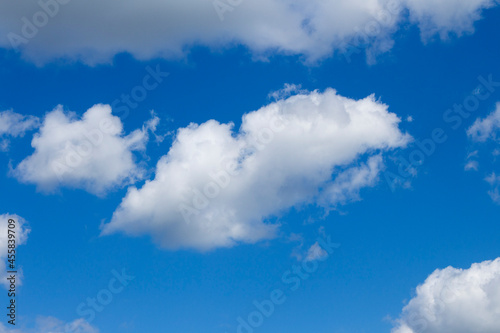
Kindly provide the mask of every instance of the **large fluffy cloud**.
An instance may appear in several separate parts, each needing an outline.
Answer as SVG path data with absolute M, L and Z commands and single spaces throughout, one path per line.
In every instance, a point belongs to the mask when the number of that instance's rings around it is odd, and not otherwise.
M 22 137 L 26 132 L 31 130 L 35 128 L 39 125 L 39 118 L 32 116 L 26 116 L 16 113 L 10 110 L 0 112 L 0 150 L 7 150 L 9 143 L 9 137 Z
M 301 93 L 283 100 L 279 100 L 243 116 L 241 127 L 238 132 L 233 132 L 233 124 L 222 124 L 213 120 L 179 129 L 176 138 L 169 151 L 157 164 L 155 179 L 146 182 L 142 188 L 131 187 L 109 223 L 103 226 L 103 234 L 123 232 L 129 235 L 150 234 L 156 243 L 170 249 L 185 247 L 203 250 L 219 247 L 231 246 L 237 242 L 253 242 L 273 236 L 278 225 L 266 223 L 266 219 L 277 215 L 293 206 L 314 201 L 327 208 L 356 198 L 360 188 L 374 184 L 382 165 L 382 152 L 406 145 L 409 137 L 398 129 L 400 119 L 372 96 L 358 101 L 340 96 L 332 88 L 322 92 Z
M 6 265 L 7 259 L 15 259 L 17 257 L 17 253 L 11 253 L 10 255 L 14 255 L 15 257 L 8 258 L 8 245 L 14 243 L 17 251 L 17 247 L 26 243 L 30 231 L 25 220 L 21 217 L 15 214 L 2 214 L 0 217 L 0 278 L 1 284 L 8 288 L 10 284 L 7 280 L 7 270 L 9 270 Z M 21 276 L 21 270 L 17 265 L 17 261 L 14 261 L 15 268 Z M 21 281 L 18 275 L 17 284 Z M 9 220 L 13 220 L 15 223 L 9 223 Z M 9 229 L 9 225 L 13 227 Z M 14 235 L 14 237 L 8 235 Z M 9 239 L 12 241 L 9 243 Z M 12 242 L 13 239 L 16 242 Z
M 142 177 L 143 170 L 137 165 L 134 159 L 133 151 L 143 151 L 148 140 L 148 129 L 154 130 L 158 120 L 155 116 L 142 129 L 138 129 L 125 136 L 123 132 L 123 126 L 119 118 L 111 114 L 111 107 L 107 105 L 95 105 L 84 113 L 80 120 L 73 112 L 64 112 L 61 106 L 48 113 L 45 117 L 38 133 L 33 136 L 32 145 L 35 150 L 33 154 L 25 159 L 12 171 L 13 175 L 22 182 L 36 184 L 38 189 L 45 192 L 51 192 L 61 186 L 84 189 L 99 196 L 114 188 L 128 184 Z
M 420 25 L 423 35 L 471 32 L 473 22 L 479 18 L 482 9 L 494 6 L 495 0 L 371 0 L 254 0 L 250 1 L 238 0 L 128 1 L 118 5 L 112 0 L 71 1 L 67 0 L 33 0 L 29 1 L 0 1 L 0 47 L 20 49 L 27 58 L 40 64 L 55 58 L 78 59 L 90 64 L 108 61 L 117 53 L 128 52 L 141 59 L 156 57 L 176 57 L 182 55 L 193 45 L 202 45 L 215 48 L 236 44 L 243 44 L 259 56 L 272 52 L 303 55 L 312 60 L 330 55 L 336 49 L 342 49 L 352 40 L 368 42 L 371 46 L 384 50 L 391 47 L 390 36 L 409 9 L 411 19 Z
M 416 296 L 405 306 L 397 327 L 393 329 L 391 333 L 496 333 L 500 332 L 500 257 L 496 260 L 473 264 L 469 269 L 458 269 L 450 267 L 441 270 L 437 270 L 428 277 L 423 284 L 417 287 Z

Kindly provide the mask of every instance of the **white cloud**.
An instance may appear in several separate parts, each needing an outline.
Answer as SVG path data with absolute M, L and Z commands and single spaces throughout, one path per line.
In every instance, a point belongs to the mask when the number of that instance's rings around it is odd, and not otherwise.
M 301 93 L 307 93 L 307 90 L 301 89 L 301 85 L 298 85 L 285 83 L 284 87 L 283 88 L 276 91 L 271 92 L 268 96 L 268 98 L 273 98 L 271 99 L 278 100 L 283 99 L 289 97 L 289 96 Z
M 294 206 L 316 202 L 327 208 L 352 199 L 362 187 L 374 185 L 382 159 L 379 154 L 388 150 L 404 146 L 410 138 L 398 129 L 400 119 L 372 96 L 357 101 L 340 96 L 332 88 L 322 92 L 303 93 L 270 104 L 243 116 L 241 128 L 235 134 L 232 124 L 222 124 L 213 120 L 179 129 L 175 140 L 168 153 L 159 160 L 154 179 L 146 182 L 142 188 L 131 187 L 109 223 L 103 226 L 103 234 L 123 232 L 129 235 L 150 234 L 155 242 L 166 249 L 193 248 L 202 250 L 231 246 L 239 242 L 253 242 L 273 237 L 278 225 L 268 223 L 268 219 L 279 215 Z
M 144 151 L 148 138 L 148 129 L 154 130 L 158 122 L 156 117 L 151 120 L 141 129 L 136 130 L 126 136 L 123 135 L 123 127 L 120 119 L 111 114 L 111 107 L 107 105 L 95 105 L 84 113 L 79 120 L 73 112 L 64 112 L 61 106 L 46 114 L 38 134 L 33 135 L 32 145 L 35 150 L 33 154 L 22 161 L 11 173 L 21 182 L 36 184 L 38 190 L 45 192 L 52 192 L 61 186 L 83 189 L 97 195 L 103 195 L 108 191 L 135 181 L 143 176 L 143 171 L 134 161 L 133 151 Z
M 486 117 L 481 119 L 481 118 L 476 119 L 472 126 L 468 128 L 467 133 L 472 140 L 476 142 L 484 142 L 489 139 L 496 140 L 497 138 L 497 132 L 500 128 L 500 103 L 496 103 L 496 109 Z
M 494 146 L 500 143 L 499 137 L 497 137 L 500 127 L 500 103 L 496 103 L 496 109 L 484 118 L 477 118 L 471 127 L 468 128 L 467 132 L 469 139 L 475 142 L 483 143 L 490 140 L 494 142 Z M 491 198 L 495 203 L 500 204 L 500 177 L 496 176 L 495 172 L 491 172 L 485 179 L 486 181 L 492 188 L 487 192 Z M 479 165 L 477 161 L 471 161 L 466 166 L 466 171 L 469 164 L 473 163 L 472 167 L 468 169 L 474 168 L 476 171 Z M 498 155 L 498 148 L 495 148 L 491 154 L 495 157 Z M 478 156 L 477 150 L 471 154 L 469 154 L 468 158 Z
M 479 157 L 479 152 L 478 150 L 474 150 L 468 154 L 466 158 L 466 162 L 464 167 L 464 171 L 472 171 L 470 170 L 478 171 L 479 169 L 479 161 L 477 160 Z
M 23 136 L 26 132 L 33 129 L 37 127 L 39 122 L 38 118 L 33 116 L 24 116 L 20 114 L 16 113 L 11 110 L 0 112 L 0 136 L 7 135 L 15 137 Z
M 380 154 L 375 156 L 371 156 L 366 163 L 361 163 L 361 165 L 357 167 L 351 167 L 345 171 L 338 173 L 334 181 L 324 189 L 324 194 L 322 199 L 327 201 L 329 203 L 339 203 L 343 204 L 350 200 L 359 200 L 359 190 L 365 187 L 374 186 L 378 178 L 379 173 L 383 167 L 383 160 Z
M 473 171 L 478 171 L 479 166 L 478 161 L 473 160 L 469 160 L 464 167 L 464 170 L 466 171 L 475 170 Z
M 417 287 L 416 296 L 404 307 L 402 315 L 392 333 L 444 333 L 448 332 L 459 333 L 496 333 L 500 332 L 500 269 L 500 257 L 496 260 L 473 264 L 469 269 L 458 269 L 451 267 L 435 271 L 427 278 L 423 284 Z
M 476 150 L 468 154 L 466 160 L 466 164 L 464 168 L 465 171 L 469 171 L 471 170 L 478 171 L 479 167 L 479 162 L 476 160 L 474 159 L 477 159 L 479 155 L 479 152 L 480 151 Z
M 140 59 L 150 59 L 156 57 L 170 58 L 183 56 L 194 45 L 222 48 L 240 44 L 249 48 L 257 58 L 272 53 L 302 55 L 310 60 L 320 59 L 346 47 L 346 43 L 363 44 L 370 50 L 386 51 L 392 47 L 391 35 L 398 27 L 399 22 L 404 19 L 406 10 L 410 11 L 412 20 L 420 25 L 423 36 L 438 33 L 445 37 L 450 31 L 458 34 L 472 30 L 472 23 L 480 17 L 481 10 L 494 5 L 493 0 L 338 0 L 271 0 L 235 1 L 219 0 L 199 1 L 195 0 L 126 2 L 119 5 L 110 0 L 91 1 L 43 0 L 30 2 L 0 1 L 0 46 L 10 48 L 14 45 L 20 49 L 25 57 L 39 64 L 58 58 L 78 60 L 93 64 L 110 61 L 117 53 L 128 52 Z M 42 8 L 39 3 L 52 5 Z
M 0 218 L 0 280 L 2 285 L 7 288 L 9 287 L 10 283 L 7 279 L 8 275 L 6 270 L 12 270 L 7 268 L 7 260 L 13 258 L 8 258 L 8 245 L 15 243 L 16 250 L 18 246 L 26 243 L 30 230 L 27 226 L 26 221 L 21 217 L 15 214 L 1 214 Z M 15 268 L 18 272 L 16 281 L 17 285 L 21 285 L 21 270 L 17 265 L 18 261 L 14 261 Z M 9 219 L 16 221 L 13 223 L 9 223 Z M 16 241 L 9 243 L 9 239 Z M 13 228 L 9 228 L 9 224 L 13 226 Z M 8 234 L 14 235 L 14 239 L 13 237 Z M 13 231 L 8 232 L 9 229 Z
M 35 327 L 31 329 L 12 329 L 7 327 L 2 323 L 0 323 L 0 333 L 99 333 L 99 330 L 95 327 L 91 325 L 86 321 L 82 319 L 78 319 L 73 321 L 69 323 L 66 323 L 56 318 L 52 317 L 47 317 L 39 316 L 36 321 Z
M 491 198 L 495 203 L 500 204 L 500 176 L 498 176 L 493 172 L 485 179 L 488 184 L 490 184 L 491 188 L 488 192 Z
M 460 35 L 464 33 L 469 33 L 474 31 L 473 23 L 481 18 L 481 12 L 483 9 L 490 8 L 497 5 L 496 0 L 442 0 L 438 1 L 434 0 L 405 0 L 410 13 L 410 18 L 413 22 L 417 22 L 420 26 L 422 38 L 426 39 L 437 33 L 444 39 L 448 37 L 450 33 Z
M 44 332 L 64 333 L 68 332 L 75 333 L 97 333 L 100 331 L 91 325 L 83 319 L 77 319 L 69 323 L 66 323 L 60 320 L 53 317 L 39 317 L 37 320 L 37 332 Z
M 4 151 L 8 149 L 9 143 L 8 137 L 22 137 L 26 132 L 31 130 L 39 126 L 39 118 L 32 116 L 24 116 L 11 110 L 9 110 L 0 112 L 0 151 Z
M 321 260 L 324 258 L 328 257 L 328 253 L 320 246 L 318 242 L 316 242 L 309 248 L 306 256 L 305 261 L 308 261 Z

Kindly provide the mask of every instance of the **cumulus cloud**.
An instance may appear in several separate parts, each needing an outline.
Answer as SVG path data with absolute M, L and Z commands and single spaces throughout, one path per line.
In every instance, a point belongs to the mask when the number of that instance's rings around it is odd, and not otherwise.
M 369 49 L 385 51 L 392 47 L 391 33 L 395 31 L 408 9 L 412 21 L 420 25 L 423 36 L 438 33 L 443 36 L 451 32 L 458 34 L 472 30 L 473 22 L 480 18 L 481 11 L 494 5 L 494 0 L 372 0 L 271 0 L 235 1 L 220 0 L 202 1 L 193 0 L 125 2 L 118 6 L 111 0 L 70 1 L 66 0 L 43 0 L 30 2 L 0 1 L 0 47 L 20 49 L 25 57 L 39 64 L 58 58 L 77 60 L 92 64 L 110 61 L 117 53 L 128 52 L 140 59 L 150 59 L 156 57 L 170 58 L 184 56 L 194 44 L 215 48 L 221 48 L 239 44 L 248 47 L 256 57 L 266 56 L 271 53 L 301 55 L 312 61 L 331 55 L 336 50 L 344 50 L 349 43 L 357 44 L 361 43 Z
M 56 318 L 52 317 L 45 317 L 41 316 L 36 319 L 35 327 L 31 329 L 12 329 L 5 326 L 4 324 L 0 323 L 0 333 L 99 333 L 99 330 L 95 327 L 91 325 L 83 319 L 78 319 L 68 323 L 62 321 Z
M 458 269 L 451 267 L 436 270 L 427 278 L 423 284 L 417 287 L 416 295 L 404 308 L 397 325 L 391 332 L 396 333 L 443 333 L 447 332 L 460 333 L 495 333 L 500 332 L 500 321 L 498 320 L 500 312 L 500 257 L 495 260 L 474 264 L 468 269 Z
M 497 133 L 500 128 L 500 103 L 496 103 L 496 109 L 485 118 L 480 118 L 476 119 L 472 126 L 466 131 L 468 135 L 473 141 L 478 142 L 484 142 L 490 139 L 497 140 Z
M 9 137 L 22 137 L 26 132 L 31 130 L 39 126 L 39 118 L 32 116 L 26 116 L 16 113 L 10 110 L 0 112 L 0 150 L 4 151 L 8 149 L 9 143 Z
M 146 123 L 142 129 L 138 129 L 125 136 L 123 132 L 123 126 L 119 118 L 111 114 L 111 107 L 107 105 L 95 105 L 84 113 L 80 119 L 72 112 L 65 112 L 61 106 L 46 114 L 39 131 L 33 137 L 32 146 L 35 150 L 33 154 L 22 161 L 12 170 L 12 174 L 20 181 L 26 183 L 36 184 L 38 190 L 45 192 L 52 192 L 61 186 L 83 189 L 97 195 L 103 195 L 108 191 L 131 183 L 143 177 L 143 170 L 135 163 L 133 151 L 144 151 L 148 140 L 148 130 L 154 131 L 159 120 L 156 116 Z
M 131 187 L 109 223 L 103 226 L 103 234 L 122 232 L 129 235 L 149 234 L 157 244 L 167 249 L 192 248 L 202 250 L 231 246 L 239 242 L 253 242 L 273 237 L 278 225 L 269 221 L 293 206 L 316 203 L 328 209 L 357 197 L 360 188 L 374 184 L 382 163 L 381 153 L 405 145 L 410 138 L 398 128 L 400 120 L 395 114 L 388 112 L 388 107 L 371 96 L 360 100 L 355 100 L 340 96 L 332 88 L 322 92 L 302 93 L 270 104 L 243 116 L 240 131 L 234 132 L 232 124 L 222 124 L 213 120 L 179 129 L 169 152 L 158 161 L 154 179 L 146 182 L 142 188 Z
M 9 243 L 9 239 L 14 240 L 16 247 L 25 244 L 27 240 L 30 231 L 25 220 L 21 217 L 15 214 L 2 214 L 0 217 L 0 272 L 0 280 L 2 285 L 7 288 L 9 287 L 10 283 L 7 279 L 7 268 L 6 263 L 8 258 L 8 254 L 7 252 Z M 16 238 L 9 238 L 9 234 L 14 235 Z M 21 283 L 18 274 L 17 284 Z M 19 268 L 16 263 L 16 269 L 19 273 Z M 14 223 L 9 223 L 9 220 L 14 220 Z M 13 228 L 9 228 L 9 224 L 13 226 Z M 10 232 L 7 230 L 13 230 Z

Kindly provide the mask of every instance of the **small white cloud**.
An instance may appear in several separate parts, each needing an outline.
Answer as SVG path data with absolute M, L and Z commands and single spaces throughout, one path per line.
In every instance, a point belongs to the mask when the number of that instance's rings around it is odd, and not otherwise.
M 307 90 L 301 89 L 301 85 L 290 84 L 286 83 L 283 88 L 276 91 L 272 92 L 268 95 L 268 98 L 273 98 L 271 99 L 277 100 L 284 99 L 289 97 L 292 95 L 300 93 L 307 93 Z
M 466 171 L 475 170 L 473 171 L 478 171 L 479 166 L 478 161 L 477 161 L 472 160 L 468 161 L 464 167 L 464 170 Z
M 500 204 L 500 176 L 497 176 L 493 171 L 489 176 L 485 178 L 485 181 L 489 184 L 490 184 L 491 188 L 488 192 L 491 198 L 495 203 Z
M 479 151 L 478 150 L 474 150 L 476 151 L 473 151 L 467 155 L 467 159 L 469 159 L 473 157 L 477 157 L 479 155 Z
M 33 136 L 32 145 L 35 150 L 33 154 L 22 161 L 11 173 L 21 182 L 36 184 L 38 190 L 49 193 L 54 191 L 61 186 L 83 189 L 97 195 L 103 195 L 115 188 L 129 184 L 143 177 L 143 170 L 135 163 L 133 151 L 144 151 L 148 138 L 148 131 L 155 129 L 159 119 L 155 117 L 141 129 L 137 129 L 124 137 L 123 132 L 123 126 L 119 118 L 111 114 L 111 107 L 107 105 L 95 105 L 84 113 L 80 120 L 71 112 L 64 112 L 61 106 L 48 113 L 45 117 L 38 133 Z
M 374 186 L 378 178 L 380 171 L 384 168 L 383 160 L 381 155 L 376 155 L 370 157 L 366 163 L 363 163 L 359 166 L 355 166 L 341 172 L 336 176 L 334 181 L 325 188 L 321 199 L 325 206 L 331 205 L 344 204 L 350 201 L 359 200 L 359 192 L 362 188 Z
M 458 269 L 450 267 L 433 272 L 416 290 L 416 295 L 404 308 L 396 327 L 390 332 L 395 333 L 441 333 L 445 332 L 462 333 L 500 333 L 500 257 L 493 261 L 486 261 L 474 264 L 468 269 Z
M 410 123 L 414 121 L 414 120 L 413 116 L 410 115 L 406 117 L 406 121 Z
M 39 118 L 32 116 L 24 116 L 11 110 L 10 110 L 0 112 L 0 151 L 4 151 L 8 150 L 9 144 L 9 137 L 23 137 L 25 133 L 39 126 Z
M 305 261 L 310 261 L 321 260 L 324 258 L 328 257 L 328 253 L 322 248 L 321 247 L 318 242 L 315 242 L 308 250 L 307 255 L 305 259 Z
M 0 278 L 1 284 L 7 288 L 10 284 L 7 280 L 7 270 L 18 270 L 17 283 L 19 286 L 22 282 L 19 274 L 21 270 L 17 265 L 18 261 L 14 261 L 15 269 L 11 269 L 7 266 L 11 263 L 7 262 L 8 256 L 7 250 L 9 244 L 9 239 L 15 240 L 15 247 L 25 244 L 27 240 L 30 231 L 25 220 L 21 217 L 15 214 L 2 214 L 0 217 L 0 272 Z M 13 220 L 15 223 L 9 223 L 9 220 Z M 10 238 L 9 234 L 14 236 L 14 238 Z M 9 229 L 9 225 L 14 226 Z
M 481 119 L 481 118 L 476 119 L 472 126 L 467 130 L 467 134 L 473 141 L 478 142 L 484 142 L 489 139 L 496 140 L 497 138 L 497 132 L 500 128 L 500 103 L 496 103 L 496 108 L 493 112 L 486 117 Z
M 497 103 L 495 110 L 485 117 L 476 119 L 472 126 L 466 131 L 471 141 L 483 143 L 487 141 L 492 141 L 494 145 L 498 147 L 500 140 L 498 136 L 500 128 L 500 103 Z M 500 177 L 497 177 L 494 171 L 493 171 L 484 179 L 490 184 L 491 188 L 488 192 L 488 194 L 495 203 L 500 204 Z M 495 159 L 499 153 L 499 148 L 495 148 L 494 148 L 491 154 Z M 466 167 L 471 163 L 476 163 L 472 164 L 471 168 L 475 167 L 476 171 L 478 167 L 478 162 L 473 161 L 469 161 Z M 477 157 L 479 151 L 475 151 L 468 155 L 468 159 L 472 157 Z
M 25 133 L 39 126 L 39 118 L 32 116 L 24 116 L 20 114 L 16 113 L 11 110 L 0 112 L 0 136 L 8 135 L 14 137 L 24 136 Z
M 64 322 L 56 318 L 52 317 L 39 316 L 36 320 L 34 328 L 28 329 L 12 329 L 7 327 L 2 323 L 0 323 L 0 333 L 70 333 L 99 333 L 99 329 L 91 325 L 83 319 L 77 319 L 71 322 Z
M 78 333 L 99 333 L 99 330 L 91 325 L 85 320 L 80 318 L 68 323 L 66 323 L 56 318 L 52 317 L 38 317 L 36 324 L 36 332 L 44 333 L 47 332 L 54 332 L 61 333 L 65 332 Z
M 121 232 L 133 236 L 149 234 L 157 244 L 167 249 L 192 248 L 203 250 L 232 246 L 240 242 L 251 243 L 274 237 L 278 225 L 268 222 L 292 207 L 317 202 L 326 208 L 357 199 L 360 188 L 374 185 L 382 165 L 382 153 L 406 145 L 410 137 L 398 130 L 400 119 L 372 96 L 358 101 L 340 96 L 332 88 L 322 92 L 301 93 L 283 100 L 279 100 L 243 116 L 241 128 L 235 134 L 232 124 L 221 124 L 212 119 L 201 125 L 193 124 L 180 129 L 167 155 L 163 156 L 157 164 L 155 179 L 146 182 L 142 188 L 131 187 L 109 223 L 103 226 L 103 234 Z
M 466 165 L 464 166 L 464 170 L 466 171 L 475 170 L 473 171 L 478 171 L 479 167 L 479 163 L 477 160 L 473 160 L 473 158 L 478 158 L 479 154 L 479 152 L 480 151 L 476 150 L 468 154 L 466 160 Z
M 429 38 L 438 33 L 442 39 L 447 39 L 451 33 L 459 36 L 465 33 L 472 33 L 474 30 L 474 22 L 480 19 L 482 10 L 496 6 L 497 2 L 493 0 L 404 0 L 409 10 L 411 21 L 418 23 L 421 30 L 421 35 L 424 40 Z
M 495 203 L 500 205 L 500 193 L 499 186 L 497 186 L 492 189 L 488 191 L 488 193 L 491 198 Z

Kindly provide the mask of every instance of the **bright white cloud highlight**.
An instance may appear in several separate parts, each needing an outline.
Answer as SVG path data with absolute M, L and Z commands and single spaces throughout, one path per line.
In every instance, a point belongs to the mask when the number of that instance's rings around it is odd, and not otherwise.
M 24 116 L 11 110 L 10 110 L 0 112 L 0 150 L 7 150 L 9 145 L 9 137 L 23 137 L 26 132 L 31 130 L 39 126 L 39 118 L 32 116 Z
M 458 333 L 500 333 L 500 257 L 496 260 L 473 264 L 469 269 L 458 269 L 451 267 L 436 270 L 427 278 L 423 284 L 417 287 L 416 296 L 405 306 L 397 327 L 390 332 L 395 333 L 445 333 L 449 332 Z
M 132 183 L 143 176 L 143 171 L 134 160 L 133 151 L 144 151 L 148 140 L 148 130 L 154 131 L 159 120 L 155 117 L 148 122 L 142 129 L 138 129 L 125 136 L 123 132 L 123 126 L 119 118 L 111 114 L 111 107 L 107 105 L 95 105 L 84 113 L 80 119 L 72 112 L 64 112 L 61 106 L 46 114 L 39 131 L 33 137 L 32 146 L 35 150 L 33 154 L 22 161 L 11 173 L 21 182 L 36 184 L 38 190 L 45 192 L 52 192 L 61 186 L 82 189 L 97 195 L 103 195 L 112 189 Z
M 2 214 L 0 217 L 0 272 L 0 280 L 2 285 L 6 288 L 8 288 L 11 282 L 7 281 L 8 274 L 6 273 L 7 269 L 8 252 L 9 238 L 8 234 L 9 226 L 9 218 L 16 222 L 10 225 L 14 225 L 14 228 L 9 228 L 15 232 L 15 241 L 16 247 L 25 244 L 27 240 L 30 230 L 27 226 L 26 221 L 21 217 L 15 214 Z M 16 282 L 18 286 L 21 282 L 20 277 L 18 274 Z M 17 260 L 16 263 L 16 270 L 21 270 L 17 265 Z
M 148 234 L 159 245 L 167 249 L 192 248 L 202 250 L 231 246 L 239 242 L 251 243 L 274 236 L 277 225 L 268 223 L 268 219 L 279 215 L 294 206 L 316 202 L 327 209 L 340 203 L 355 199 L 361 188 L 374 185 L 382 163 L 381 154 L 385 151 L 404 146 L 410 138 L 397 128 L 400 120 L 396 115 L 388 112 L 388 107 L 371 96 L 359 101 L 339 96 L 333 88 L 322 92 L 303 93 L 270 104 L 243 116 L 241 128 L 235 134 L 232 124 L 222 124 L 213 120 L 179 129 L 169 152 L 157 162 L 155 179 L 146 182 L 142 188 L 131 187 L 109 223 L 103 226 L 103 235 L 119 232 L 134 236 Z
M 128 52 L 140 59 L 163 57 L 169 58 L 182 56 L 194 45 L 222 48 L 238 44 L 246 46 L 258 57 L 273 53 L 302 55 L 311 61 L 331 55 L 333 51 L 345 49 L 347 43 L 362 44 L 370 49 L 385 51 L 392 47 L 391 34 L 396 30 L 408 9 L 412 21 L 420 25 L 423 37 L 437 33 L 445 37 L 450 33 L 458 34 L 473 31 L 473 22 L 480 18 L 481 11 L 494 5 L 493 0 L 335 0 L 272 0 L 234 1 L 220 0 L 200 1 L 194 0 L 172 1 L 161 1 L 149 0 L 138 2 L 127 1 L 118 6 L 111 0 L 67 1 L 62 0 L 25 1 L 0 1 L 0 47 L 20 49 L 25 57 L 39 64 L 58 58 L 77 60 L 92 64 L 110 61 L 117 53 Z

